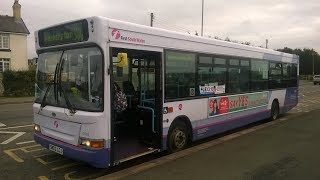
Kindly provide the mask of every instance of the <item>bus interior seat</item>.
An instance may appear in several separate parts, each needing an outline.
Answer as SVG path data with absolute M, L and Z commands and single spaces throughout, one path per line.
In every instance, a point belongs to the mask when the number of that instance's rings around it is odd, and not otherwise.
M 135 95 L 135 90 L 132 82 L 128 81 L 124 81 L 123 84 L 123 90 L 126 95 Z
M 127 99 L 128 103 L 128 107 L 131 108 L 135 108 L 135 107 L 138 103 L 138 99 L 137 92 L 135 90 L 133 83 L 130 81 L 124 81 L 122 84 L 124 93 L 126 94 Z

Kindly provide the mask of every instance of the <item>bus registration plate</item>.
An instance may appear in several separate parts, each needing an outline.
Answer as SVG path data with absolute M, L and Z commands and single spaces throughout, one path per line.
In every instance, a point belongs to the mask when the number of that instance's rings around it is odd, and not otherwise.
M 49 150 L 50 150 L 57 153 L 61 155 L 63 155 L 63 149 L 60 147 L 50 144 L 49 145 Z

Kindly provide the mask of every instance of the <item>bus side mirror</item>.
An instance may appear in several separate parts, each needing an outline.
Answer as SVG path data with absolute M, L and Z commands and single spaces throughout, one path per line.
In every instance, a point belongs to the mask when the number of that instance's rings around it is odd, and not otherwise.
M 117 67 L 127 67 L 128 66 L 128 62 L 127 53 L 118 53 L 117 58 Z

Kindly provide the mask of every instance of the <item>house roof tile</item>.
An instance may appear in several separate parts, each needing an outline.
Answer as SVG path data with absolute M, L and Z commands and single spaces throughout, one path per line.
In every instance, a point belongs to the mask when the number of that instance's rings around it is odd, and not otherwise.
M 7 32 L 19 33 L 30 34 L 30 33 L 23 20 L 22 19 L 18 20 L 15 20 L 15 18 L 10 16 L 4 16 L 0 15 L 0 31 Z

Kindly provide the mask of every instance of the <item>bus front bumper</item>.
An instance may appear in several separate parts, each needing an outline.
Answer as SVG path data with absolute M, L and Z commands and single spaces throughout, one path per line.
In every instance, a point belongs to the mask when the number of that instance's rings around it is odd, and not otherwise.
M 95 167 L 100 168 L 106 168 L 110 166 L 110 149 L 106 149 L 106 148 L 94 150 L 95 149 L 87 149 L 62 142 L 58 140 L 45 136 L 40 133 L 34 133 L 34 140 L 39 144 L 48 149 L 50 144 L 59 147 L 63 149 L 63 156 L 73 159 L 85 162 Z

